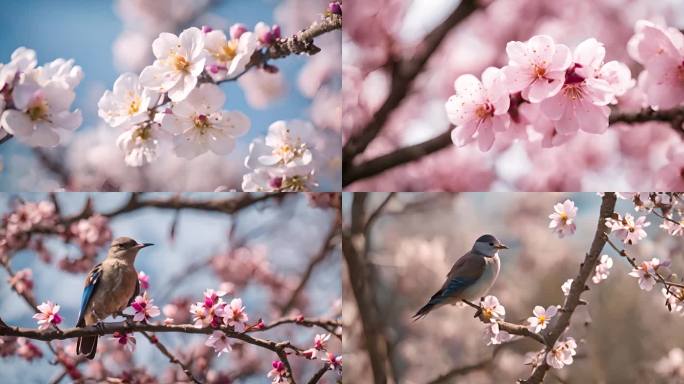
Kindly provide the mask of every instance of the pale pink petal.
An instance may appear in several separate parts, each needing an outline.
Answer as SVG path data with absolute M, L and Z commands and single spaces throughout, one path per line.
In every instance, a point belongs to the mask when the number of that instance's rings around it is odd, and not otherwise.
M 555 95 L 555 96 L 542 100 L 540 104 L 541 111 L 551 120 L 557 120 L 561 118 L 565 112 L 568 104 L 569 104 L 567 98 L 560 93 Z
M 173 50 L 177 48 L 175 47 L 179 44 L 179 40 L 177 36 L 170 33 L 163 32 L 159 34 L 158 38 L 154 40 L 152 45 L 153 53 L 157 59 L 168 57 L 172 49 Z
M 555 80 L 537 79 L 530 85 L 529 90 L 527 94 L 528 100 L 533 103 L 538 103 L 545 99 L 555 95 L 561 88 L 563 84 L 561 81 Z
M 484 119 L 478 128 L 478 145 L 480 150 L 484 152 L 490 150 L 494 142 L 494 132 L 492 128 L 492 119 Z
M 528 54 L 526 44 L 522 42 L 518 41 L 512 41 L 507 43 L 506 48 L 506 52 L 509 58 L 509 62 L 513 62 L 521 65 L 525 65 L 530 64 L 531 60 Z
M 537 64 L 545 68 L 550 62 L 551 63 L 555 53 L 555 43 L 551 37 L 546 35 L 538 35 L 532 37 L 528 42 L 528 47 L 533 63 Z
M 572 63 L 572 55 L 570 49 L 566 46 L 562 44 L 557 44 L 555 49 L 556 49 L 550 64 L 547 69 L 550 71 L 565 71 Z
M 16 136 L 28 136 L 32 134 L 34 125 L 29 116 L 19 111 L 15 110 L 7 110 L 3 112 L 0 123 L 5 130 L 9 133 Z
M 514 93 L 522 91 L 525 88 L 534 80 L 534 78 L 531 71 L 527 68 L 516 65 L 509 65 L 502 68 L 502 70 L 506 77 L 506 82 L 509 93 Z
M 468 99 L 477 104 L 482 104 L 485 100 L 485 91 L 483 86 L 481 82 L 473 75 L 469 74 L 465 74 L 458 77 L 455 82 L 455 86 L 456 94 L 461 97 Z
M 580 128 L 586 132 L 593 133 L 604 133 L 608 126 L 608 118 L 603 114 L 602 108 L 606 108 L 608 107 L 597 106 L 587 101 L 583 101 L 575 104 L 575 115 L 578 121 Z
M 475 133 L 478 127 L 478 122 L 474 120 L 470 120 L 463 125 L 458 127 L 451 132 L 452 141 L 455 145 L 459 146 L 463 146 L 472 141 Z

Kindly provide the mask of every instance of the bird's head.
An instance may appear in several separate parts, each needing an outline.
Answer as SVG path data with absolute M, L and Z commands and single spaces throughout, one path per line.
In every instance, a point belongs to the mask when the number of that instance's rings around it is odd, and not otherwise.
M 133 239 L 128 237 L 120 237 L 113 240 L 113 241 L 109 250 L 109 257 L 111 257 L 133 261 L 139 250 L 146 247 L 153 245 L 152 243 L 139 243 Z
M 486 257 L 494 257 L 500 249 L 508 249 L 508 247 L 502 243 L 492 235 L 487 234 L 482 236 L 477 239 L 473 248 L 474 251 L 481 254 Z

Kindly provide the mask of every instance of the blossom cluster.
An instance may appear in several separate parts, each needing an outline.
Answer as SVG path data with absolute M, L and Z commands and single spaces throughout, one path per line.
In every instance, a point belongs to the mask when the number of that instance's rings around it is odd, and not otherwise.
M 59 58 L 42 66 L 37 66 L 36 51 L 21 46 L 12 53 L 10 63 L 0 64 L 0 125 L 4 131 L 0 136 L 13 135 L 22 142 L 30 146 L 47 147 L 56 147 L 65 135 L 79 127 L 83 121 L 80 110 L 70 110 L 75 97 L 74 90 L 83 77 L 82 68 L 74 65 L 74 61 Z
M 602 43 L 593 38 L 582 41 L 572 52 L 566 45 L 556 43 L 550 36 L 537 35 L 524 42 L 512 41 L 507 44 L 508 65 L 501 68 L 489 67 L 482 74 L 481 80 L 470 74 L 460 75 L 454 85 L 456 93 L 448 99 L 445 106 L 449 121 L 457 127 L 452 132 L 453 143 L 461 147 L 476 140 L 481 151 L 487 151 L 492 148 L 497 132 L 516 131 L 526 132 L 529 125 L 544 137 L 542 143 L 546 147 L 556 146 L 568 141 L 580 130 L 591 133 L 604 133 L 608 126 L 609 104 L 617 103 L 616 97 L 622 95 L 634 85 L 629 68 L 623 63 L 616 61 L 604 62 L 605 49 Z
M 223 326 L 230 326 L 238 332 L 245 331 L 248 318 L 245 307 L 240 298 L 232 299 L 230 303 L 223 302 L 222 297 L 226 295 L 226 292 L 207 289 L 204 293 L 204 300 L 191 305 L 190 309 L 195 327 L 199 328 L 210 327 L 217 328 Z
M 297 120 L 292 121 L 277 121 L 270 125 L 268 133 L 264 139 L 258 138 L 251 143 L 249 149 L 249 154 L 245 161 L 245 166 L 253 171 L 243 176 L 242 189 L 247 192 L 272 192 L 283 191 L 298 192 L 311 190 L 317 186 L 314 180 L 314 149 L 305 139 L 315 136 L 314 127 L 311 123 Z

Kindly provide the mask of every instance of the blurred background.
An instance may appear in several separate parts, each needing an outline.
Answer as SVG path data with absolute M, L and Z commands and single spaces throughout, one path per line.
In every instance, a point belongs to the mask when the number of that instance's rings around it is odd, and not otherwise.
M 103 259 L 113 237 L 125 236 L 156 244 L 137 255 L 136 268 L 149 276 L 149 294 L 163 313 L 152 321 L 173 317 L 177 325 L 191 323 L 189 305 L 203 300 L 203 292 L 209 288 L 228 292 L 224 300 L 241 297 L 252 325 L 261 317 L 266 324 L 278 318 L 302 315 L 307 318 L 337 319 L 340 315 L 341 296 L 338 209 L 331 207 L 330 196 L 298 194 L 261 196 L 257 194 L 205 193 L 183 194 L 155 193 L 135 195 L 140 207 L 113 214 L 130 203 L 131 195 L 124 193 L 59 193 L 53 197 L 40 193 L 0 195 L 0 213 L 4 217 L 0 253 L 16 277 L 12 280 L 4 268 L 0 274 L 0 312 L 6 324 L 35 328 L 34 312 L 12 288 L 29 292 L 38 303 L 50 300 L 61 305 L 62 328 L 74 327 L 77 319 L 86 271 Z M 236 343 L 232 352 L 217 357 L 212 349 L 204 345 L 208 335 L 190 335 L 179 333 L 160 333 L 156 336 L 182 361 L 187 362 L 200 380 L 207 383 L 264 383 L 276 354 L 250 345 Z M 58 351 L 64 350 L 68 359 L 85 378 L 101 383 L 108 377 L 126 382 L 165 383 L 185 381 L 186 377 L 140 334 L 135 334 L 138 346 L 132 354 L 119 348 L 109 335 L 101 338 L 96 361 L 85 363 L 75 359 L 75 339 L 51 342 Z M 51 363 L 55 358 L 42 341 L 31 342 L 43 352 L 43 358 L 28 359 L 29 351 L 16 349 L 17 343 L 0 337 L 0 380 L 4 383 L 54 383 L 64 369 Z M 47 203 L 55 201 L 63 219 L 84 214 L 85 222 L 77 221 L 65 228 L 61 221 L 51 227 L 60 234 L 38 234 L 9 237 L 6 227 L 8 217 L 37 202 Z M 314 336 L 326 331 L 290 324 L 259 333 L 258 337 L 275 340 L 289 340 L 298 346 L 312 345 Z M 299 380 L 308 379 L 323 364 L 291 356 L 291 362 Z M 233 212 L 196 209 L 174 209 L 163 202 L 185 205 L 237 206 Z M 334 335 L 330 341 L 331 350 L 339 355 L 341 346 Z M 332 383 L 338 375 L 331 371 L 319 382 Z M 151 207 L 153 200 L 161 204 Z M 25 281 L 32 281 L 32 289 Z M 63 382 L 71 382 L 68 375 Z
M 452 144 L 444 104 L 454 92 L 454 83 L 458 76 L 469 73 L 479 77 L 488 66 L 501 67 L 507 63 L 505 48 L 508 41 L 526 41 L 536 34 L 547 34 L 572 49 L 583 40 L 594 37 L 606 46 L 605 61 L 618 60 L 628 65 L 635 80 L 643 68 L 628 56 L 626 43 L 634 33 L 635 21 L 642 19 L 684 30 L 684 7 L 681 0 L 579 0 L 560 2 L 541 0 L 432 0 L 429 7 L 421 0 L 349 0 L 345 18 L 343 42 L 343 142 L 361 131 L 375 118 L 392 106 L 379 134 L 353 162 L 358 168 L 345 165 L 345 189 L 352 191 L 526 191 L 672 190 L 656 172 L 668 164 L 667 151 L 681 146 L 681 135 L 667 123 L 651 122 L 632 125 L 613 124 L 604 135 L 582 133 L 560 147 L 542 148 L 540 132 L 529 129 L 525 132 L 508 131 L 497 134 L 494 146 L 489 152 L 481 152 L 475 142 L 460 148 Z M 429 31 L 439 32 L 438 27 L 447 28 L 446 36 L 416 76 L 401 77 L 401 73 L 410 71 L 427 50 Z M 622 112 L 633 112 L 641 109 L 643 93 L 633 90 L 618 99 L 617 109 Z M 400 157 L 382 159 L 396 165 L 364 174 L 374 168 L 365 162 L 411 146 L 425 143 L 430 145 L 402 153 Z M 469 4 L 462 9 L 475 10 L 453 28 L 445 19 L 462 4 Z
M 97 115 L 97 101 L 122 72 L 138 72 L 153 62 L 151 43 L 162 32 L 178 33 L 188 27 L 206 25 L 226 31 L 234 23 L 242 23 L 252 30 L 258 21 L 281 26 L 283 37 L 289 36 L 308 26 L 326 10 L 329 2 L 325 0 L 125 0 L 84 2 L 76 0 L 36 0 L 31 2 L 13 1 L 3 2 L 3 11 L 0 16 L 3 32 L 0 36 L 0 62 L 9 62 L 11 53 L 18 47 L 25 46 L 36 51 L 39 65 L 57 58 L 74 59 L 83 69 L 84 79 L 76 89 L 77 96 L 73 106 L 83 112 L 83 124 L 63 146 L 48 150 L 34 150 L 14 140 L 0 145 L 0 155 L 3 170 L 0 174 L 0 191 L 50 191 L 59 189 L 97 191 L 117 190 L 132 191 L 205 191 L 240 189 L 242 175 L 249 172 L 243 165 L 251 141 L 266 134 L 271 123 L 277 120 L 303 119 L 314 122 L 317 136 L 308 138 L 320 154 L 317 176 L 321 190 L 340 190 L 339 92 L 341 84 L 341 33 L 336 31 L 320 36 L 315 42 L 323 51 L 313 56 L 292 56 L 271 62 L 281 70 L 275 75 L 255 70 L 238 81 L 221 84 L 226 96 L 225 110 L 242 110 L 251 120 L 252 126 L 247 135 L 238 138 L 235 150 L 225 157 L 208 153 L 190 161 L 176 157 L 170 150 L 161 151 L 159 161 L 138 169 L 125 166 L 122 153 L 115 143 L 121 130 L 107 126 Z
M 348 253 L 350 243 L 343 243 L 346 263 L 343 284 L 343 317 L 345 328 L 344 348 L 346 355 L 345 379 L 354 382 L 373 383 L 371 358 L 385 369 L 389 383 L 510 383 L 529 376 L 532 368 L 523 364 L 526 353 L 539 350 L 539 343 L 526 339 L 504 346 L 486 346 L 484 326 L 469 307 L 444 306 L 415 322 L 410 318 L 441 286 L 453 263 L 470 249 L 477 238 L 484 233 L 493 234 L 511 248 L 500 252 L 501 272 L 489 294 L 497 297 L 506 308 L 506 321 L 521 324 L 532 315 L 533 306 L 563 305 L 564 296 L 560 286 L 568 279 L 574 278 L 594 236 L 601 198 L 594 193 L 402 193 L 396 194 L 374 193 L 357 202 L 357 215 L 351 213 L 352 202 L 362 194 L 348 194 L 343 196 L 344 232 L 369 220 L 371 226 L 361 231 L 365 236 L 351 240 L 356 245 L 371 241 L 367 255 L 356 263 Z M 602 253 L 612 257 L 614 265 L 608 278 L 597 285 L 589 281 L 590 290 L 581 296 L 589 303 L 575 310 L 567 335 L 577 339 L 578 347 L 574 363 L 560 370 L 552 369 L 545 378 L 547 383 L 682 383 L 684 376 L 681 347 L 684 343 L 681 313 L 668 312 L 659 286 L 648 292 L 640 290 L 637 279 L 627 275 L 633 268 L 607 245 Z M 626 246 L 627 251 L 640 262 L 654 257 L 672 261 L 672 271 L 682 276 L 684 242 L 658 227 L 663 221 L 651 214 L 647 238 L 633 246 Z M 579 208 L 574 235 L 561 239 L 548 228 L 553 205 L 571 198 Z M 618 200 L 615 212 L 639 216 L 630 200 Z M 445 380 L 438 377 L 456 368 L 471 367 Z M 358 278 L 365 289 L 355 290 L 352 281 Z

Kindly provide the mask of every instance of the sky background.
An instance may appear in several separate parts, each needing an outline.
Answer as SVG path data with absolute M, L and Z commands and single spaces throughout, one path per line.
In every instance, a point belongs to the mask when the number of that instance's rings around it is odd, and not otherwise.
M 112 50 L 112 44 L 123 29 L 123 23 L 116 11 L 116 1 L 44 0 L 17 1 L 19 0 L 3 1 L 3 10 L 0 14 L 0 24 L 2 28 L 0 35 L 0 62 L 8 62 L 12 53 L 17 47 L 24 46 L 36 50 L 38 65 L 60 58 L 72 59 L 83 68 L 84 78 L 76 90 L 76 98 L 72 108 L 82 109 L 83 123 L 76 134 L 92 129 L 102 122 L 97 113 L 97 103 L 105 89 L 111 89 L 120 72 L 115 67 Z M 300 93 L 296 80 L 300 70 L 307 61 L 305 57 L 291 56 L 274 62 L 282 72 L 286 81 L 286 94 L 263 110 L 254 109 L 247 104 L 242 90 L 233 82 L 225 83 L 220 86 L 227 93 L 225 109 L 243 111 L 251 118 L 252 127 L 246 135 L 237 139 L 236 152 L 241 148 L 245 155 L 248 144 L 253 138 L 266 135 L 269 124 L 277 120 L 307 119 L 310 101 Z M 219 17 L 229 25 L 240 21 L 252 29 L 259 20 L 273 25 L 273 10 L 281 1 L 269 0 L 219 0 L 210 9 L 209 13 Z M 31 149 L 14 139 L 0 146 L 0 156 L 4 164 L 4 171 L 0 173 L 0 191 L 27 190 L 19 185 L 19 178 L 29 172 L 36 172 L 31 167 L 34 163 Z M 283 31 L 284 34 L 296 31 Z
M 169 292 L 169 280 L 183 273 L 190 264 L 210 257 L 229 248 L 227 234 L 231 224 L 230 215 L 189 210 L 181 211 L 174 242 L 170 240 L 169 233 L 174 214 L 173 210 L 162 210 L 149 208 L 116 217 L 110 222 L 114 237 L 129 236 L 141 242 L 150 242 L 156 245 L 140 253 L 136 260 L 136 269 L 150 275 L 150 295 L 160 309 L 172 299 L 181 296 L 189 296 L 198 301 L 202 298 L 202 292 L 208 288 L 218 289 L 220 282 L 211 269 L 204 268 L 174 287 L 173 293 Z M 303 194 L 289 195 L 281 206 L 272 209 L 273 202 L 267 203 L 269 208 L 251 207 L 240 212 L 238 229 L 235 236 L 238 240 L 248 233 L 246 245 L 264 245 L 267 249 L 266 256 L 276 274 L 298 280 L 309 259 L 317 252 L 332 220 L 333 210 L 312 208 Z M 49 299 L 61 305 L 60 314 L 63 318 L 62 327 L 72 327 L 76 324 L 85 273 L 67 273 L 39 260 L 33 251 L 21 251 L 12 258 L 11 265 L 15 272 L 23 268 L 31 268 L 33 272 L 35 297 L 38 303 Z M 340 255 L 335 253 L 317 267 L 305 291 L 311 303 L 306 316 L 323 317 L 330 312 L 334 301 L 341 297 L 340 268 Z M 58 369 L 47 362 L 51 355 L 40 341 L 35 343 L 45 352 L 45 358 L 29 363 L 17 357 L 0 359 L 0 383 L 45 383 Z M 11 290 L 6 281 L 7 275 L 3 269 L 0 273 L 0 312 L 4 321 L 10 324 L 34 328 L 36 324 L 31 311 L 21 297 Z M 125 193 L 70 193 L 57 195 L 65 215 L 80 212 L 88 196 L 93 197 L 95 212 L 107 212 L 121 206 L 129 196 Z M 242 297 L 251 322 L 261 317 L 267 322 L 271 318 L 268 289 L 259 284 L 249 284 L 245 290 L 236 294 Z M 155 373 L 168 366 L 168 359 L 148 343 L 142 336 L 138 336 L 134 358 Z M 11 195 L 2 193 L 0 197 L 0 216 L 7 213 L 9 200 L 18 197 L 28 201 L 45 200 L 46 194 L 32 193 Z M 76 255 L 77 248 L 65 247 L 62 241 L 54 237 L 45 243 L 53 253 L 53 263 L 70 253 Z M 197 342 L 204 340 L 204 336 L 193 336 L 162 335 L 162 340 L 172 350 L 187 341 Z M 304 345 L 311 343 L 315 329 L 297 327 L 291 341 Z M 195 199 L 225 199 L 232 194 L 195 193 L 183 196 Z M 230 364 L 230 356 L 223 354 L 216 364 Z M 144 194 L 142 198 L 167 197 L 171 194 Z M 254 378 L 246 383 L 263 383 L 266 376 Z M 270 368 L 271 359 L 263 359 L 263 369 Z M 98 262 L 103 260 L 105 249 L 98 254 Z

